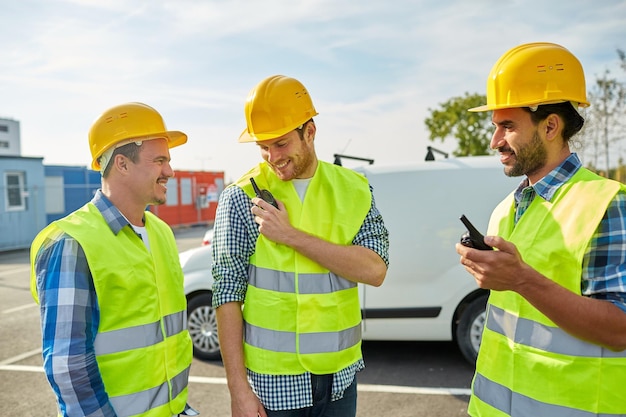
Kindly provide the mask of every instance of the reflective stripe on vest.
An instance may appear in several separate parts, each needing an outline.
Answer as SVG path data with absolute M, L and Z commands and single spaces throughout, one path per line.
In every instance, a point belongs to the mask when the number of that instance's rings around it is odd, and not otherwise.
M 489 298 L 487 318 L 480 348 L 468 411 L 471 416 L 507 415 L 514 416 L 611 416 L 626 415 L 626 352 L 615 352 L 577 338 L 564 331 L 517 293 L 510 291 L 492 291 Z M 618 183 L 601 178 L 582 167 L 569 181 L 561 186 L 550 201 L 545 201 L 538 195 L 516 225 L 514 221 L 513 196 L 509 195 L 494 211 L 490 221 L 488 234 L 495 234 L 515 244 L 527 263 L 539 272 L 564 288 L 581 295 L 581 277 L 584 254 L 610 202 L 618 191 L 626 189 Z
M 151 388 L 145 391 L 110 398 L 110 401 L 117 413 L 118 417 L 123 417 L 139 415 L 148 411 L 145 405 L 149 404 L 152 409 L 160 406 L 165 405 L 169 402 L 169 386 L 168 382 L 164 382 L 159 386 Z M 172 387 L 172 396 L 175 397 L 182 393 L 185 388 L 186 388 L 190 369 L 187 368 L 170 380 Z M 116 410 L 123 410 L 122 414 Z
M 326 353 L 347 349 L 354 346 L 360 342 L 361 338 L 361 324 L 338 332 L 323 332 L 299 334 L 292 332 L 279 331 L 266 329 L 252 325 L 246 322 L 245 325 L 245 340 L 249 345 L 260 348 L 277 352 L 298 353 L 296 346 L 296 337 L 300 338 L 300 346 L 299 353 L 307 354 Z
M 163 341 L 164 339 L 159 321 L 148 324 L 114 330 L 106 332 L 99 332 L 95 338 L 94 347 L 97 354 L 101 355 L 125 351 L 154 345 Z M 163 321 L 167 335 L 174 335 L 186 329 L 186 316 L 185 312 L 178 312 L 164 317 Z
M 356 287 L 356 283 L 341 278 L 330 272 L 325 273 L 298 274 L 298 288 L 297 292 L 301 294 L 325 294 L 333 292 Z M 295 282 L 295 273 L 276 271 L 251 265 L 249 275 L 249 285 L 262 289 L 279 292 L 292 293 L 296 293 Z M 324 279 L 330 276 L 330 280 Z
M 556 405 L 538 401 L 531 398 L 512 391 L 506 387 L 496 383 L 478 374 L 475 377 L 473 383 L 474 388 L 479 390 L 483 393 L 479 399 L 494 408 L 508 415 L 514 416 L 545 417 L 613 417 L 624 416 L 624 414 L 611 414 L 590 412 L 563 406 Z M 515 404 L 515 411 L 514 414 L 510 404 Z
M 488 310 L 488 317 L 486 323 L 487 328 L 508 338 L 516 343 L 539 349 L 543 351 L 563 355 L 585 357 L 626 358 L 626 350 L 619 352 L 612 351 L 601 346 L 585 342 L 570 335 L 558 327 L 549 327 L 539 323 L 513 315 L 498 307 L 491 305 Z

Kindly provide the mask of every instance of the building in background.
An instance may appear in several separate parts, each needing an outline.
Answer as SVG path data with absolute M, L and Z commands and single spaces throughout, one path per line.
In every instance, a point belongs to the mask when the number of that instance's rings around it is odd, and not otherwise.
M 101 175 L 99 171 L 94 171 L 84 166 L 76 166 L 44 165 L 46 198 L 45 199 L 46 216 L 47 224 L 61 218 L 81 207 L 87 202 L 91 200 L 97 190 L 101 185 Z
M 8 250 L 24 248 L 28 247 L 35 236 L 46 224 L 43 157 L 22 157 L 20 153 L 20 127 L 18 121 L 0 118 L 0 250 Z
M 19 122 L 15 120 L 0 118 L 0 155 L 13 156 L 21 156 L 20 126 Z
M 219 194 L 224 190 L 224 172 L 192 171 L 175 171 L 175 176 L 169 179 L 167 186 L 167 199 L 165 204 L 156 206 L 150 206 L 151 211 L 171 226 L 187 226 L 199 224 L 210 224 L 214 223 Z

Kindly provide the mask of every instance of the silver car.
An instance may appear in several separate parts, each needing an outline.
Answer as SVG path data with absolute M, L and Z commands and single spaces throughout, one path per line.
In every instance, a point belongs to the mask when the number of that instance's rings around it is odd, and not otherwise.
M 184 275 L 184 288 L 187 299 L 188 328 L 193 342 L 193 352 L 195 357 L 205 360 L 220 360 L 220 353 L 217 329 L 216 313 L 212 306 L 211 248 L 210 244 L 212 239 L 213 229 L 211 228 L 204 235 L 202 246 L 182 252 L 179 256 Z

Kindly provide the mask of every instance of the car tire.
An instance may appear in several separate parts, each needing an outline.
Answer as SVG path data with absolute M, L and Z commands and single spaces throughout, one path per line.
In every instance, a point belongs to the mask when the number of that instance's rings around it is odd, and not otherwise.
M 219 360 L 221 357 L 217 329 L 217 322 L 215 309 L 212 306 L 212 292 L 204 292 L 191 297 L 188 301 L 187 314 L 189 333 L 191 337 L 193 345 L 193 356 L 202 360 Z
M 482 295 L 469 303 L 463 311 L 459 319 L 456 331 L 456 341 L 463 356 L 467 361 L 473 365 L 475 364 L 479 349 L 486 317 L 486 311 L 487 295 Z

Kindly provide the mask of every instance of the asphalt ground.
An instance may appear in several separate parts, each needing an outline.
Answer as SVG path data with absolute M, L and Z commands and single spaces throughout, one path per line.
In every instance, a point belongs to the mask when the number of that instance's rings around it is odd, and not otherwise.
M 380 417 L 384 416 L 403 417 L 449 417 L 466 416 L 468 397 L 473 368 L 466 362 L 452 343 L 436 342 L 372 342 L 364 341 L 363 346 L 366 369 L 358 375 L 358 400 L 357 417 Z M 29 280 L 28 250 L 0 252 L 0 416 L 53 417 L 57 415 L 55 399 L 42 370 L 39 312 L 30 295 Z M 230 398 L 226 384 L 224 369 L 220 361 L 210 362 L 193 359 L 189 387 L 189 403 L 201 412 L 201 416 L 220 417 L 230 417 Z M 204 230 L 201 226 L 175 230 L 179 251 L 200 245 Z

